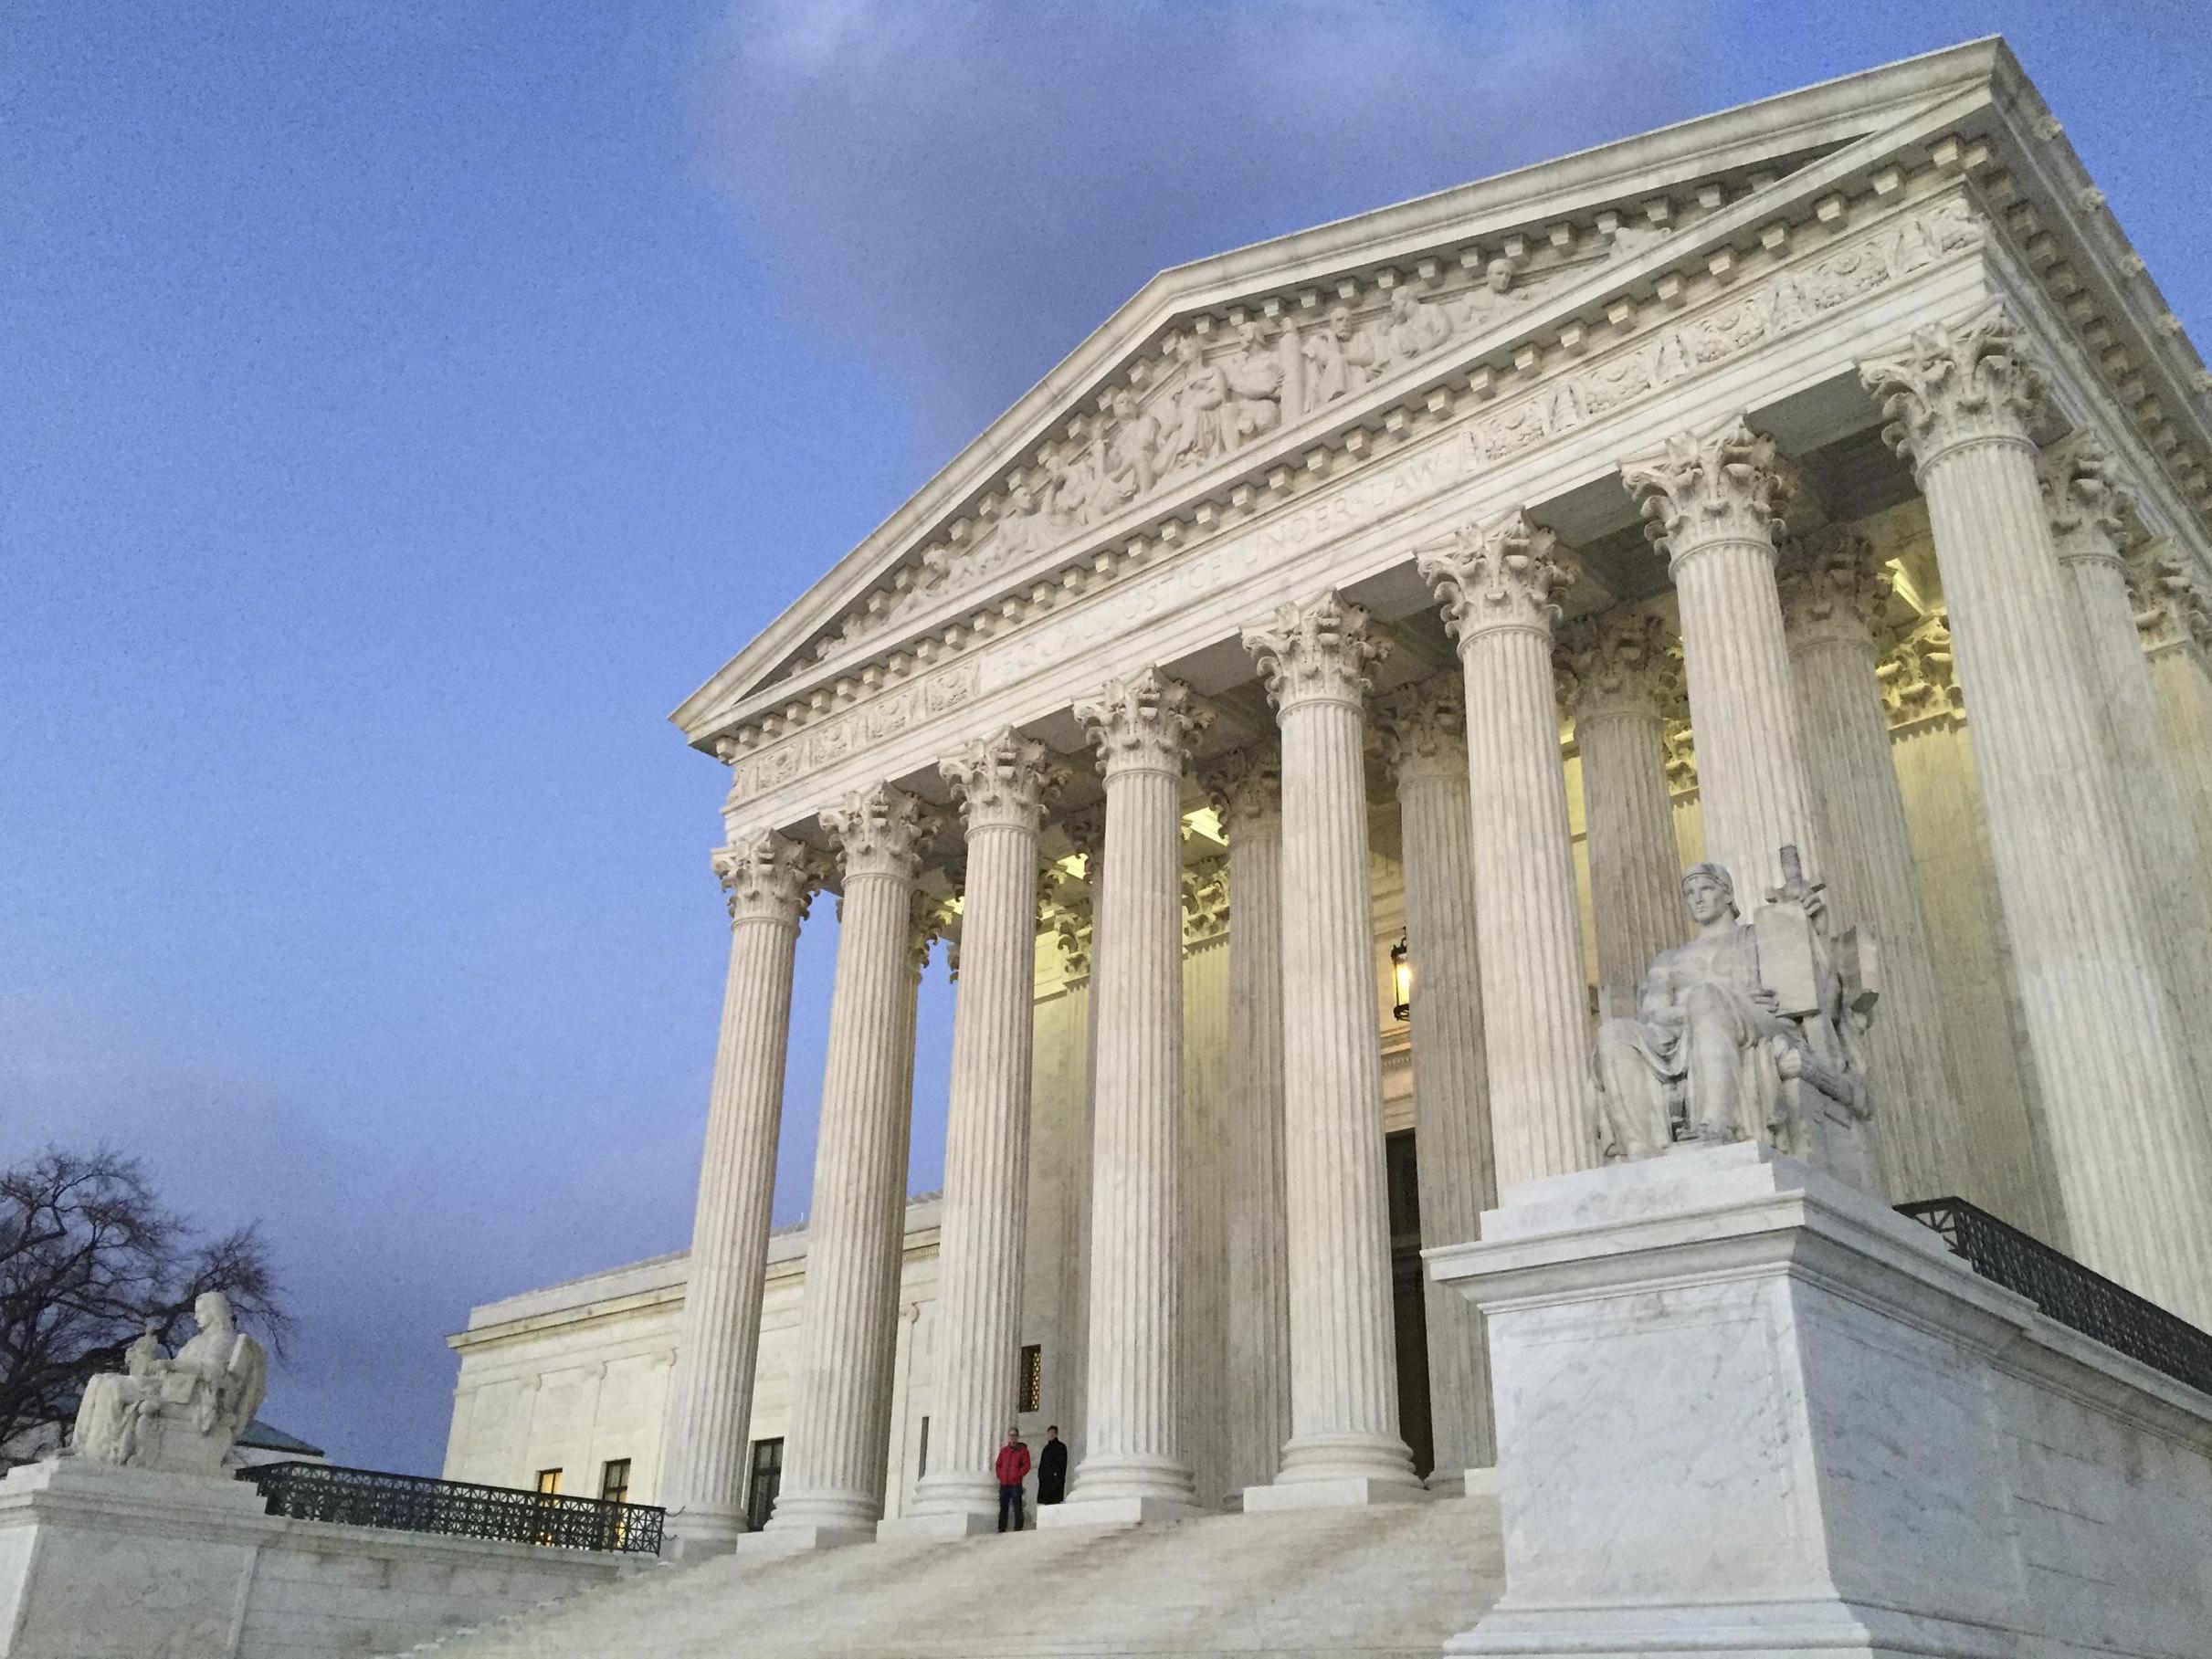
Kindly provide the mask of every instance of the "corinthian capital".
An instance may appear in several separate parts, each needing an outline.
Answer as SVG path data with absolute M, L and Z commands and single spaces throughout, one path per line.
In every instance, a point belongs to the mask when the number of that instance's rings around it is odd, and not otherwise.
M 1516 511 L 1491 527 L 1461 526 L 1448 541 L 1421 551 L 1417 558 L 1417 572 L 1431 586 L 1442 609 L 1446 625 L 1463 652 L 1482 634 L 1512 628 L 1550 634 L 1560 612 L 1553 595 L 1567 590 L 1579 576 L 1569 550 L 1552 530 L 1533 524 L 1523 512 Z
M 1867 537 L 1851 526 L 1839 525 L 1787 543 L 1777 583 L 1785 628 L 1794 646 L 1835 642 L 1873 648 L 1894 593 L 1893 581 Z
M 2091 432 L 2082 429 L 2045 451 L 2038 462 L 2038 476 L 2059 557 L 2062 562 L 2102 562 L 2119 569 L 2126 530 L 2123 513 L 2129 503 L 2128 492 L 2112 478 L 2101 444 Z
M 1257 744 L 1234 751 L 1206 772 L 1203 781 L 1226 833 L 1233 843 L 1238 835 L 1281 815 L 1281 784 L 1280 750 L 1272 742 Z
M 816 855 L 806 845 L 772 831 L 763 831 L 713 850 L 711 866 L 725 892 L 732 922 L 760 920 L 794 925 L 806 915 L 820 882 L 821 869 Z
M 854 792 L 836 805 L 820 809 L 818 818 L 839 855 L 846 877 L 880 874 L 911 881 L 919 870 L 922 849 L 938 833 L 938 816 L 911 794 L 884 782 Z
M 1047 747 L 1008 726 L 992 737 L 971 743 L 957 755 L 941 761 L 939 770 L 958 797 L 970 835 L 982 828 L 1005 827 L 1038 832 L 1043 806 L 1067 782 L 1068 771 L 1054 763 Z
M 1075 705 L 1074 713 L 1099 752 L 1100 771 L 1108 777 L 1122 772 L 1153 771 L 1181 774 L 1193 742 L 1212 722 L 1212 712 L 1196 707 L 1189 687 L 1161 673 L 1155 666 L 1126 679 L 1111 679 L 1093 699 Z
M 1752 542 L 1772 549 L 1784 513 L 1796 490 L 1794 472 L 1782 458 L 1773 437 L 1754 432 L 1740 416 L 1708 436 L 1688 432 L 1670 436 L 1660 457 L 1622 466 L 1622 480 L 1647 521 L 1646 537 L 1676 564 L 1712 544 Z
M 1393 769 L 1400 792 L 1417 782 L 1441 778 L 1466 788 L 1469 764 L 1463 677 L 1457 670 L 1434 677 L 1393 693 L 1379 709 L 1376 736 L 1385 761 Z
M 1560 656 L 1572 690 L 1565 702 L 1578 722 L 1624 716 L 1661 717 L 1672 709 L 1682 696 L 1682 667 L 1680 648 L 1660 619 L 1648 612 L 1618 608 L 1570 626 L 1561 636 Z
M 2136 550 L 2127 564 L 2130 592 L 2145 649 L 2155 654 L 2182 645 L 2212 651 L 2212 593 L 2184 551 L 2164 539 L 2144 543 Z
M 1952 640 L 1945 616 L 1933 612 L 1919 622 L 1896 646 L 1883 656 L 1877 667 L 1877 678 L 1891 729 L 1958 717 L 1964 705 L 1955 678 Z
M 1360 703 L 1370 685 L 1366 668 L 1388 656 L 1391 643 L 1370 631 L 1368 613 L 1360 605 L 1345 604 L 1333 589 L 1303 604 L 1286 604 L 1278 607 L 1271 625 L 1243 630 L 1242 644 L 1254 659 L 1271 702 L 1280 710 L 1316 701 Z
M 2042 408 L 2046 390 L 2039 372 L 2022 352 L 2017 327 L 2000 302 L 1961 323 L 1922 327 L 1891 355 L 1860 364 L 1861 383 L 1883 402 L 1884 439 L 1902 457 L 1922 470 L 1948 450 L 1969 442 L 1998 440 L 2028 446 L 2029 429 Z

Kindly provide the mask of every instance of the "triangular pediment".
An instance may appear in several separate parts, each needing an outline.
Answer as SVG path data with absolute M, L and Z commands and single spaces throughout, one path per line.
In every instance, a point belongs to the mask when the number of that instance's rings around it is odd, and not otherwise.
M 674 713 L 698 745 L 787 703 L 819 705 L 866 683 L 908 642 L 1139 532 L 1162 501 L 1248 487 L 1238 483 L 1418 383 L 1427 362 L 1457 355 L 1663 264 L 1670 249 L 1756 220 L 1760 202 L 1849 159 L 1863 172 L 1878 165 L 1891 137 L 1925 152 L 1930 134 L 2009 106 L 2040 107 L 2003 43 L 1992 38 L 1833 81 L 1171 269 L 1151 282 Z

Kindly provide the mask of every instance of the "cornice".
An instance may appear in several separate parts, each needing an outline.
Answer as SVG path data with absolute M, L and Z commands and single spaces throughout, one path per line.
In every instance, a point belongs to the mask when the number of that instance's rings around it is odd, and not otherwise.
M 2002 42 L 1990 38 L 1845 78 L 1185 266 L 1159 275 L 673 714 L 699 747 L 779 699 L 741 691 L 796 652 L 816 631 L 992 491 L 1071 415 L 1090 407 L 1138 355 L 1203 314 L 1291 299 L 1306 285 L 1417 277 L 1422 260 L 1463 261 L 1472 250 L 1494 257 L 1512 240 L 1540 247 L 1585 238 L 1607 215 L 1632 221 L 1655 202 L 1670 223 L 1670 194 L 1701 227 L 1729 218 L 1746 185 L 1762 202 L 1773 189 L 1758 174 L 1843 150 L 1859 152 L 1891 121 L 1908 127 L 1935 108 L 1943 122 L 1989 105 L 1992 85 L 2021 77 Z M 1823 184 L 1850 184 L 1849 168 Z

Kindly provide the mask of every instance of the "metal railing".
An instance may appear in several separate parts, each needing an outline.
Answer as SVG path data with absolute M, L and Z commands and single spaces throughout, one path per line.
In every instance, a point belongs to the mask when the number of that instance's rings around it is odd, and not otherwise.
M 1953 1197 L 1898 1205 L 1900 1213 L 1932 1228 L 1983 1277 L 2031 1299 L 2046 1316 L 2195 1389 L 2212 1394 L 2212 1336 L 1975 1206 Z
M 260 1490 L 270 1516 L 429 1534 L 482 1538 L 576 1549 L 653 1555 L 660 1551 L 665 1511 L 660 1507 L 359 1469 L 309 1462 L 284 1462 L 243 1469 L 237 1476 Z

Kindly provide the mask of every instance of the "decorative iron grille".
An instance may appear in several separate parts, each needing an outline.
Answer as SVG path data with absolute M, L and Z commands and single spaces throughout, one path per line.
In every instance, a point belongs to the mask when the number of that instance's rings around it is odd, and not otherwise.
M 285 1462 L 249 1467 L 237 1475 L 261 1491 L 269 1516 L 439 1535 L 467 1537 L 587 1550 L 657 1555 L 661 1548 L 665 1511 L 661 1507 L 406 1475 L 307 1462 Z
M 2212 1336 L 1974 1205 L 1954 1197 L 1899 1205 L 1900 1213 L 1932 1228 L 1983 1277 L 2029 1298 L 2046 1316 L 2193 1388 L 2212 1394 Z

